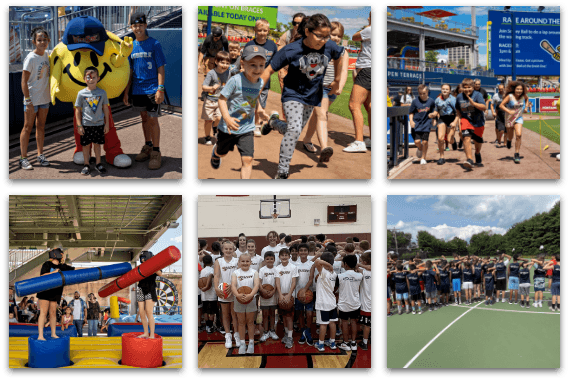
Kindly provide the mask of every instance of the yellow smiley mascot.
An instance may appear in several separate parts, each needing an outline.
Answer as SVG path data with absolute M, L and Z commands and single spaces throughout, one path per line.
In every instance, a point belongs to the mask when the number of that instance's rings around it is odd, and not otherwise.
M 116 98 L 122 94 L 128 82 L 130 74 L 130 67 L 128 58 L 133 49 L 132 38 L 127 36 L 123 41 L 114 34 L 106 31 L 99 20 L 90 16 L 81 16 L 73 19 L 68 23 L 61 42 L 55 47 L 50 56 L 50 84 L 51 100 L 54 105 L 56 98 L 63 102 L 70 102 L 74 104 L 79 91 L 87 87 L 84 81 L 84 70 L 91 65 L 98 68 L 100 80 L 96 86 L 106 91 L 108 99 Z M 109 120 L 109 131 L 105 136 L 105 142 L 104 146 L 107 163 L 112 164 L 117 167 L 129 167 L 132 162 L 130 157 L 123 153 L 111 114 Z M 76 146 L 73 159 L 76 164 L 84 164 L 80 137 L 76 127 L 77 123 L 74 116 L 74 130 Z

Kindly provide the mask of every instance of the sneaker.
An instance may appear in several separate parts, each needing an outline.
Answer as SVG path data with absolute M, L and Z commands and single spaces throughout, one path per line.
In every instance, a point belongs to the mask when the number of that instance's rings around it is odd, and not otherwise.
M 240 347 L 241 343 L 240 338 L 240 336 L 238 332 L 236 332 L 235 331 L 234 336 L 236 347 Z
M 475 153 L 475 157 L 476 163 L 477 165 L 481 165 L 482 164 L 482 160 L 481 155 L 480 153 Z
M 95 167 L 98 172 L 103 175 L 107 173 L 107 171 L 105 167 L 100 163 L 95 166 Z
M 371 139 L 369 138 L 364 138 L 364 142 L 367 149 L 371 149 Z
M 271 331 L 270 330 L 269 335 L 272 340 L 278 340 L 279 338 L 275 331 Z
M 316 349 L 321 352 L 324 352 L 325 351 L 324 344 L 316 343 L 318 344 L 315 344 Z
M 368 349 L 368 344 L 364 343 L 363 340 L 362 341 L 358 343 L 358 346 L 362 349 L 367 351 Z
M 507 149 L 511 149 L 511 142 L 509 139 L 506 144 L 507 148 Z
M 449 147 L 447 147 L 446 146 L 445 151 L 450 151 Z
M 250 342 L 247 348 L 247 354 L 254 354 L 254 342 Z
M 263 125 L 260 132 L 263 136 L 268 134 L 269 133 L 273 130 L 273 127 L 270 126 L 270 122 L 273 120 L 277 120 L 279 119 L 279 115 L 278 112 L 273 111 L 270 116 L 269 120 Z
M 402 314 L 402 310 L 398 310 L 398 315 L 401 315 Z
M 226 333 L 223 327 L 219 327 L 218 331 L 223 335 L 227 334 Z
M 239 346 L 239 349 L 238 354 L 241 355 L 245 355 L 246 353 L 246 345 L 243 345 Z
M 413 309 L 412 314 L 415 315 L 416 313 L 415 309 Z
M 19 164 L 22 169 L 27 170 L 33 170 L 33 167 L 29 162 L 27 158 L 20 158 L 19 160 Z
M 150 158 L 150 154 L 152 151 L 152 147 L 149 146 L 145 144 L 141 150 L 141 152 L 135 157 L 135 161 L 142 162 L 147 160 Z
M 335 345 L 335 341 L 329 341 L 327 345 L 328 345 L 331 350 L 336 350 L 337 348 L 336 343 Z
M 529 302 L 528 301 L 526 304 L 526 308 L 528 308 L 529 310 L 530 306 Z
M 254 136 L 258 137 L 262 136 L 262 133 L 260 128 L 258 127 L 256 127 L 254 131 Z
M 549 308 L 551 311 L 554 311 L 554 309 L 552 305 L 550 305 Z
M 387 314 L 387 318 L 388 317 L 395 315 L 391 312 Z
M 227 340 L 225 342 L 225 346 L 228 350 L 229 349 L 232 347 L 232 340 L 231 333 L 230 335 L 229 333 L 225 335 L 225 339 Z
M 427 161 L 423 158 L 422 160 L 421 158 L 420 164 L 422 165 L 426 165 L 427 163 Z
M 556 154 L 556 158 L 559 162 L 560 160 L 560 154 L 558 154 L 557 156 Z
M 362 141 L 354 141 L 347 147 L 343 149 L 344 152 L 353 153 L 366 153 L 367 149 L 365 143 Z
M 287 336 L 287 339 L 285 343 L 285 348 L 290 349 L 293 347 L 294 341 L 293 343 L 293 338 L 288 338 Z
M 47 167 L 45 166 L 50 166 L 50 164 L 48 160 L 46 158 L 44 154 L 42 154 L 38 156 L 38 160 L 42 166 Z
M 506 302 L 504 298 L 502 298 L 501 301 L 503 303 L 505 303 Z
M 304 329 L 298 342 L 300 344 L 304 344 L 306 343 L 306 339 L 304 335 Z
M 418 314 L 420 315 L 423 314 L 423 309 L 419 310 Z
M 462 166 L 466 169 L 472 169 L 472 168 L 474 165 L 473 161 L 470 159 L 469 159 L 463 163 Z
M 213 332 L 213 328 L 209 326 L 206 326 L 206 331 L 209 335 L 210 334 Z
M 148 169 L 152 170 L 156 170 L 160 168 L 161 166 L 161 152 L 159 151 L 152 151 L 150 154 L 150 160 L 148 165 Z
M 331 157 L 333 154 L 333 148 L 331 147 L 327 147 L 322 150 L 319 160 L 319 162 L 329 162 Z
M 407 309 L 406 314 L 410 314 L 411 312 L 411 310 L 409 309 Z
M 539 306 L 541 308 L 543 308 L 543 305 L 540 301 Z
M 512 303 L 511 299 L 509 302 L 510 306 Z
M 303 336 L 305 337 L 307 345 L 312 346 L 314 345 L 313 339 L 312 339 L 310 331 L 307 327 L 303 332 Z
M 355 341 L 354 341 L 350 343 L 351 350 L 353 351 L 357 351 L 357 345 Z
M 342 335 L 342 331 L 341 329 L 337 329 L 336 334 L 335 333 L 336 337 L 340 337 L 338 336 Z
M 80 173 L 85 176 L 90 174 L 90 167 L 86 165 L 85 165 L 81 171 Z
M 429 309 L 430 312 L 434 311 L 433 310 L 432 306 L 430 306 Z
M 485 303 L 485 305 L 489 305 L 489 300 L 486 300 Z
M 419 158 L 423 157 L 422 156 L 422 150 L 417 149 L 416 153 L 416 157 Z
M 458 144 L 458 148 L 461 149 L 463 146 L 463 142 L 461 139 Z
M 265 342 L 269 337 L 269 333 L 267 332 L 265 332 L 260 338 L 260 342 Z
M 455 141 L 452 145 L 453 152 L 454 151 L 458 150 L 457 149 L 457 144 Z
M 205 145 L 209 145 L 211 146 L 213 144 L 211 140 L 211 137 L 208 136 L 207 138 L 206 136 Z
M 534 302 L 533 304 L 534 308 L 537 308 L 537 303 Z
M 514 156 L 514 162 L 517 164 L 521 163 L 520 162 L 520 158 L 519 153 L 515 153 Z
M 276 176 L 275 174 L 275 179 L 288 179 L 289 173 L 283 173 L 277 172 Z
M 437 162 L 438 165 L 442 165 L 445 164 L 445 160 L 444 158 L 440 158 Z
M 339 345 L 338 348 L 345 351 L 351 351 L 351 347 L 348 343 L 344 342 L 341 342 L 343 343 Z

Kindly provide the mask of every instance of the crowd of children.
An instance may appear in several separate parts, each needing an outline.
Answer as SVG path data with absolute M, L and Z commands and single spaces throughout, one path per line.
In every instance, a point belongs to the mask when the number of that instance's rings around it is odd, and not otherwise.
M 398 314 L 422 314 L 425 310 L 434 311 L 451 303 L 469 305 L 475 302 L 484 302 L 488 307 L 497 302 L 506 302 L 506 291 L 509 290 L 509 304 L 519 304 L 523 308 L 530 308 L 530 271 L 533 266 L 534 308 L 543 307 L 543 295 L 546 276 L 550 277 L 549 287 L 552 295 L 551 311 L 560 311 L 560 263 L 559 254 L 553 255 L 548 263 L 543 252 L 537 259 L 524 259 L 514 250 L 511 256 L 498 251 L 495 257 L 461 256 L 455 254 L 452 260 L 448 260 L 443 256 L 439 259 L 424 260 L 416 257 L 406 261 L 400 260 L 396 254 L 389 254 L 387 262 L 387 316 L 393 316 L 392 309 L 396 308 Z
M 292 349 L 295 344 L 293 332 L 301 334 L 296 343 L 314 346 L 318 351 L 337 350 L 336 338 L 343 337 L 339 348 L 346 351 L 367 350 L 371 326 L 371 251 L 369 242 L 355 237 L 342 242 L 335 242 L 321 234 L 314 236 L 302 236 L 295 240 L 290 236 L 272 231 L 267 234 L 268 245 L 258 252 L 254 241 L 241 234 L 236 242 L 221 238 L 211 244 L 211 252 L 207 250 L 207 243 L 204 239 L 198 242 L 199 279 L 198 288 L 198 326 L 200 333 L 204 322 L 207 334 L 218 331 L 225 336 L 225 348 L 232 349 L 234 340 L 240 354 L 255 353 L 255 335 L 259 335 L 260 345 L 270 339 L 275 341 L 280 338 L 276 331 L 282 323 L 282 340 L 285 348 Z M 224 283 L 229 286 L 225 294 L 219 285 Z M 361 329 L 362 341 L 355 343 Z M 244 286 L 249 288 L 245 293 L 239 292 Z M 313 297 L 304 297 L 312 291 Z M 246 333 L 250 342 L 246 343 Z
M 255 39 L 247 43 L 240 54 L 240 44 L 233 42 L 228 45 L 229 52 L 222 50 L 216 52 L 213 68 L 208 72 L 202 86 L 202 117 L 204 121 L 205 145 L 212 145 L 212 130 L 216 140 L 211 155 L 210 163 L 213 169 L 219 169 L 223 157 L 237 146 L 242 161 L 241 178 L 250 179 L 254 154 L 254 136 L 264 136 L 274 130 L 282 134 L 279 163 L 275 179 L 286 179 L 289 175 L 289 167 L 297 142 L 304 127 L 308 124 L 309 128 L 303 141 L 305 149 L 312 154 L 318 152 L 310 141 L 316 131 L 321 147 L 319 162 L 329 162 L 333 152 L 332 147 L 328 146 L 328 109 L 336 97 L 340 95 L 348 77 L 348 64 L 349 58 L 341 44 L 344 34 L 344 26 L 337 21 L 331 22 L 324 14 L 317 14 L 307 17 L 303 15 L 295 15 L 294 20 L 300 20 L 289 42 L 285 46 L 277 45 L 267 38 L 269 31 L 269 21 L 258 19 L 255 25 Z M 278 112 L 274 111 L 269 115 L 265 112 L 270 84 L 271 74 L 286 70 L 286 76 L 282 78 L 282 108 L 285 120 L 281 120 Z M 363 115 L 356 129 L 356 139 L 361 138 L 343 151 L 349 152 L 368 152 L 363 139 Z M 371 84 L 371 47 L 369 47 L 369 65 L 361 69 L 364 73 L 359 80 Z M 371 23 L 360 37 L 363 44 L 370 45 Z M 371 115 L 370 101 L 371 87 L 367 88 L 362 101 Z

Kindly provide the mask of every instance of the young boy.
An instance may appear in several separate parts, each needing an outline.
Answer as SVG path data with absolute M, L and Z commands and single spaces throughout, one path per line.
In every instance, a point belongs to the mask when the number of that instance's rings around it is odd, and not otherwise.
M 508 275 L 509 279 L 508 284 L 508 289 L 510 290 L 509 299 L 509 304 L 516 303 L 518 302 L 519 278 L 519 272 L 521 267 L 519 259 L 520 254 L 517 253 L 513 255 L 513 262 L 509 265 L 508 270 Z M 515 293 L 515 298 L 512 302 L 514 293 Z M 527 262 L 528 260 L 522 259 L 522 261 Z
M 402 264 L 398 263 L 396 267 L 396 271 L 392 272 L 394 277 L 396 292 L 396 299 L 397 303 L 398 313 L 400 316 L 402 313 L 402 302 L 404 307 L 405 305 L 407 315 L 411 312 L 409 307 L 408 294 L 407 275 Z
M 417 271 L 417 267 L 413 264 L 409 264 L 409 270 L 410 272 L 407 276 L 407 284 L 409 289 L 410 295 L 410 300 L 412 308 L 412 314 L 421 314 L 424 312 L 421 308 L 421 294 L 420 279 L 424 271 L 425 270 L 421 270 Z
M 260 78 L 265 66 L 266 58 L 266 53 L 263 48 L 256 46 L 248 46 L 243 50 L 242 63 L 245 71 L 232 77 L 221 92 L 218 104 L 223 118 L 220 122 L 218 128 L 217 142 L 213 149 L 210 162 L 213 169 L 218 169 L 221 163 L 221 159 L 237 146 L 242 160 L 241 179 L 249 179 L 251 175 L 254 150 L 253 132 L 255 128 L 254 115 L 257 103 L 257 95 L 263 86 L 263 82 Z
M 409 118 L 411 127 L 415 129 L 415 141 L 417 148 L 417 157 L 421 159 L 420 164 L 424 166 L 427 162 L 426 160 L 428 148 L 428 143 L 431 127 L 431 121 L 436 118 L 436 111 L 435 101 L 428 96 L 428 87 L 424 84 L 420 84 L 418 88 L 419 97 L 414 99 L 411 104 L 409 111 Z
M 423 275 L 425 283 L 425 290 L 427 302 L 430 311 L 436 310 L 438 308 L 434 304 L 436 300 L 437 294 L 435 282 L 439 272 L 438 266 L 430 260 L 426 261 L 426 270 Z M 434 268 L 434 270 L 431 269 Z
M 362 340 L 359 344 L 359 347 L 364 350 L 368 350 L 368 343 L 371 327 L 371 311 L 372 301 L 371 294 L 372 290 L 371 267 L 371 251 L 367 251 L 362 254 L 360 263 L 357 266 L 358 270 L 362 275 L 362 281 L 360 284 L 360 300 L 361 306 L 360 310 L 359 323 L 363 328 L 363 336 Z M 388 305 L 388 317 L 390 313 L 390 305 Z M 388 297 L 389 295 L 389 287 L 388 289 Z
M 482 264 L 481 260 L 477 257 L 475 257 L 473 263 L 474 261 L 474 273 L 473 277 L 474 293 L 474 301 L 480 301 L 481 299 L 482 269 Z
M 363 275 L 355 270 L 358 263 L 355 255 L 345 255 L 342 262 L 345 272 L 338 276 L 339 289 L 338 310 L 339 317 L 342 322 L 342 328 L 344 340 L 339 348 L 346 351 L 357 351 L 356 336 L 358 327 L 357 322 L 360 316 L 361 301 L 359 293 Z
M 260 288 L 260 293 L 263 295 L 260 300 L 260 309 L 262 310 L 263 320 L 263 326 L 264 332 L 259 340 L 264 343 L 269 337 L 274 340 L 278 340 L 279 338 L 275 331 L 275 312 L 277 309 L 277 299 L 275 296 L 276 291 L 275 280 L 278 274 L 274 265 L 275 259 L 275 255 L 271 250 L 265 253 L 264 266 L 259 270 Z M 273 286 L 273 290 L 269 291 L 265 291 L 262 286 L 266 284 Z
M 217 53 L 215 60 L 215 67 L 207 73 L 206 77 L 202 85 L 202 89 L 206 94 L 202 109 L 201 119 L 204 120 L 205 144 L 208 145 L 212 145 L 211 138 L 211 132 L 213 127 L 214 136 L 217 132 L 217 126 L 221 118 L 221 114 L 219 110 L 218 101 L 221 91 L 231 76 L 229 68 L 230 66 L 230 56 L 228 52 L 222 51 Z
M 295 300 L 295 310 L 298 314 L 298 318 L 301 334 L 299 341 L 299 345 L 306 343 L 311 346 L 313 345 L 313 340 L 311 334 L 311 328 L 314 315 L 314 299 L 308 303 L 302 303 L 297 297 Z M 305 291 L 310 289 L 312 284 L 310 277 L 311 269 L 314 264 L 314 261 L 308 261 L 308 246 L 305 244 L 301 244 L 299 248 L 299 263 L 295 264 L 299 275 L 296 287 L 296 297 L 301 290 Z
M 531 286 L 530 279 L 530 267 L 533 266 L 533 262 L 528 262 L 521 265 L 519 272 L 519 289 L 521 301 L 520 302 L 521 307 L 523 308 L 525 303 L 526 308 L 530 308 L 530 290 Z
M 269 245 L 264 247 L 261 252 L 261 257 L 264 258 L 265 253 L 269 251 L 276 252 L 280 252 L 280 249 L 285 248 L 287 247 L 285 246 L 284 246 L 279 243 L 278 234 L 276 231 L 270 231 L 267 235 L 267 240 L 269 241 Z M 279 261 L 278 257 L 275 257 L 275 266 L 279 266 Z
M 334 292 L 337 276 L 333 271 L 333 267 L 334 255 L 329 252 L 324 252 L 320 259 L 315 260 L 313 267 L 319 274 L 316 286 L 318 296 L 315 303 L 317 323 L 319 326 L 319 341 L 316 347 L 321 353 L 325 350 L 324 345 L 329 346 L 331 350 L 336 350 L 335 338 L 336 334 L 336 324 L 338 318 L 336 298 Z M 329 341 L 325 341 L 328 324 L 330 328 Z
M 234 41 L 233 41 L 229 43 L 229 47 L 230 63 L 229 69 L 231 76 L 238 74 L 242 71 L 241 68 L 241 59 L 240 52 L 241 48 L 239 43 Z
M 101 147 L 105 142 L 105 136 L 109 131 L 109 118 L 108 99 L 105 91 L 97 87 L 99 79 L 98 68 L 91 66 L 85 69 L 84 78 L 87 87 L 78 92 L 75 104 L 75 114 L 77 122 L 77 131 L 80 136 L 80 142 L 83 148 L 84 164 L 81 175 L 90 175 L 90 162 L 91 145 L 93 143 L 96 161 L 95 167 L 98 172 L 102 174 L 106 174 L 106 169 L 101 163 Z
M 448 306 L 450 289 L 449 271 L 448 270 L 449 266 L 447 260 L 441 260 L 441 267 L 439 270 L 440 287 L 441 299 L 441 306 Z
M 282 248 L 279 252 L 279 257 L 281 264 L 277 266 L 276 271 L 275 285 L 277 292 L 279 303 L 283 302 L 286 298 L 289 302 L 293 302 L 295 298 L 295 290 L 298 279 L 298 270 L 294 265 L 289 262 L 290 258 L 290 251 L 286 248 Z M 294 306 L 293 308 L 286 310 L 279 308 L 279 313 L 283 318 L 285 335 L 281 341 L 285 344 L 285 348 L 289 349 L 293 347 L 294 342 L 292 337 L 293 331 L 293 324 Z
M 504 303 L 505 301 L 505 296 L 507 277 L 507 268 L 509 260 L 512 257 L 504 254 L 502 254 L 497 257 L 497 262 L 495 266 L 495 277 L 496 281 L 495 285 L 497 293 L 497 302 L 501 297 L 501 302 Z M 504 256 L 508 258 L 504 263 Z
M 494 290 L 495 274 L 494 272 L 496 268 L 491 265 L 489 265 L 484 272 L 485 292 L 486 298 L 485 305 L 492 305 L 493 291 Z
M 145 142 L 140 154 L 135 157 L 135 161 L 142 162 L 150 159 L 148 166 L 152 171 L 161 168 L 160 135 L 160 128 L 158 118 L 160 111 L 160 105 L 164 100 L 165 63 L 167 63 L 160 44 L 156 39 L 149 37 L 146 31 L 147 27 L 146 14 L 139 12 L 131 14 L 130 24 L 135 37 L 133 49 L 129 59 L 131 70 L 130 79 L 124 92 L 123 101 L 126 106 L 130 105 L 128 99 L 130 87 L 132 82 L 132 106 L 135 111 L 140 112 Z
M 550 308 L 551 311 L 560 311 L 560 255 L 556 254 L 553 259 L 555 261 L 553 262 L 550 261 L 544 268 L 546 270 L 552 270 L 551 283 L 550 287 L 552 296 L 552 302 Z
M 206 322 L 206 330 L 208 334 L 212 333 L 214 330 L 214 322 L 217 312 L 217 296 L 213 284 L 214 271 L 213 268 L 213 260 L 211 256 L 207 255 L 203 259 L 203 263 L 204 267 L 200 273 L 200 278 L 207 278 L 207 282 L 205 286 L 201 287 L 202 312 Z
M 485 121 L 485 113 L 487 106 L 480 92 L 474 90 L 474 84 L 473 80 L 469 78 L 465 78 L 462 83 L 463 92 L 458 95 L 456 99 L 456 109 L 458 117 L 460 117 L 460 128 L 462 132 L 464 151 L 466 155 L 466 160 L 463 164 L 463 168 L 470 169 L 474 166 L 472 158 L 471 140 L 474 140 L 476 153 L 475 156 L 477 165 L 482 165 L 481 151 Z

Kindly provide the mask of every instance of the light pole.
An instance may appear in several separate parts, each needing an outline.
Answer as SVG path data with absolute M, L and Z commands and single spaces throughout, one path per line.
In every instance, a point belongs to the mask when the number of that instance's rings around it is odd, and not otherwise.
M 505 6 L 504 11 L 510 14 L 511 22 L 511 29 L 512 61 L 512 81 L 516 80 L 515 66 L 516 68 L 515 59 L 515 52 L 516 48 L 515 37 L 515 18 L 514 14 L 511 10 L 510 12 L 511 7 L 509 6 Z

